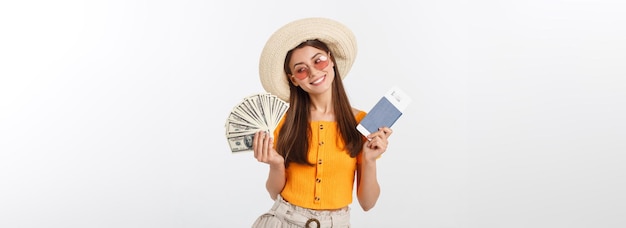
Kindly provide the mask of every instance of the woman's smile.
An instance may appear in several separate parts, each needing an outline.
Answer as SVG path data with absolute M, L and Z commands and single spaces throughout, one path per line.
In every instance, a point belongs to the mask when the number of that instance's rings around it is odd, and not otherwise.
M 326 75 L 323 75 L 323 76 L 316 80 L 310 83 L 310 84 L 315 86 L 318 85 L 322 84 L 325 81 Z

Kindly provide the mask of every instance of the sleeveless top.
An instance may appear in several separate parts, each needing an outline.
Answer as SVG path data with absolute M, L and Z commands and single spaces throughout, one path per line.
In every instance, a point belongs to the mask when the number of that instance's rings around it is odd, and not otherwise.
M 357 163 L 360 162 L 360 155 L 354 158 L 350 157 L 349 153 L 344 147 L 343 139 L 339 136 L 337 123 L 334 121 L 309 121 L 311 131 L 309 152 L 308 153 L 308 161 L 315 166 L 304 165 L 292 162 L 286 170 L 286 183 L 281 195 L 284 199 L 292 204 L 305 208 L 321 210 L 329 210 L 342 208 L 347 206 L 352 203 L 353 189 L 355 178 Z M 274 133 L 275 140 L 280 136 L 280 130 L 285 121 L 283 117 Z M 355 117 L 358 123 L 365 117 L 366 113 L 360 110 Z

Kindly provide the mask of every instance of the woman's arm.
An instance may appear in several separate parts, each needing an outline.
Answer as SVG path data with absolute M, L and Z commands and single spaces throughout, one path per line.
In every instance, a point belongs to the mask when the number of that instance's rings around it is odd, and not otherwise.
M 374 207 L 379 197 L 380 191 L 380 187 L 377 180 L 376 169 L 376 161 L 367 161 L 366 162 L 364 158 L 360 165 L 358 163 L 357 172 L 357 196 L 359 203 L 364 211 L 367 211 Z
M 284 187 L 286 180 L 284 163 L 284 159 L 274 148 L 273 139 L 267 132 L 261 131 L 255 134 L 253 145 L 255 158 L 260 162 L 269 164 L 270 168 L 268 176 L 266 183 L 266 188 L 272 199 L 275 200 Z
M 361 154 L 361 163 L 357 165 L 357 197 L 360 204 L 364 211 L 367 211 L 374 207 L 380 195 L 380 187 L 377 178 L 377 172 L 376 161 L 386 150 L 388 143 L 387 139 L 392 133 L 391 128 L 383 127 L 376 132 L 371 134 L 366 138 L 370 139 L 364 143 L 363 150 Z

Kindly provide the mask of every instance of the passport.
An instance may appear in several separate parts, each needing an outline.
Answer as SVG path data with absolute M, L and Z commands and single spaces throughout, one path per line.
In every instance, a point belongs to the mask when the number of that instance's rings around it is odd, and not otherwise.
M 391 128 L 402 115 L 404 111 L 411 101 L 411 98 L 403 91 L 398 86 L 394 86 L 378 101 L 357 126 L 358 131 L 365 136 L 377 131 L 381 127 L 387 127 Z

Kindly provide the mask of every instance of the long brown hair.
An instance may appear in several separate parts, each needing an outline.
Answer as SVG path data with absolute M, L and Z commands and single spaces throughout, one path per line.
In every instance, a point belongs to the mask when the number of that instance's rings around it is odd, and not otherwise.
M 285 121 L 280 131 L 280 136 L 277 140 L 276 149 L 285 159 L 286 168 L 290 162 L 312 165 L 308 160 L 309 142 L 311 131 L 309 122 L 311 101 L 308 93 L 301 88 L 296 86 L 288 82 L 290 89 L 289 108 L 285 115 Z M 363 139 L 361 135 L 356 129 L 357 123 L 348 98 L 338 71 L 334 57 L 331 52 L 330 57 L 334 64 L 335 79 L 332 84 L 332 102 L 336 120 L 338 125 L 339 135 L 343 140 L 347 151 L 351 157 L 356 157 L 359 153 L 363 143 Z M 287 76 L 292 73 L 288 63 L 294 50 L 307 46 L 311 46 L 315 48 L 329 52 L 328 46 L 324 43 L 318 40 L 307 40 L 288 52 L 285 59 L 284 70 Z

